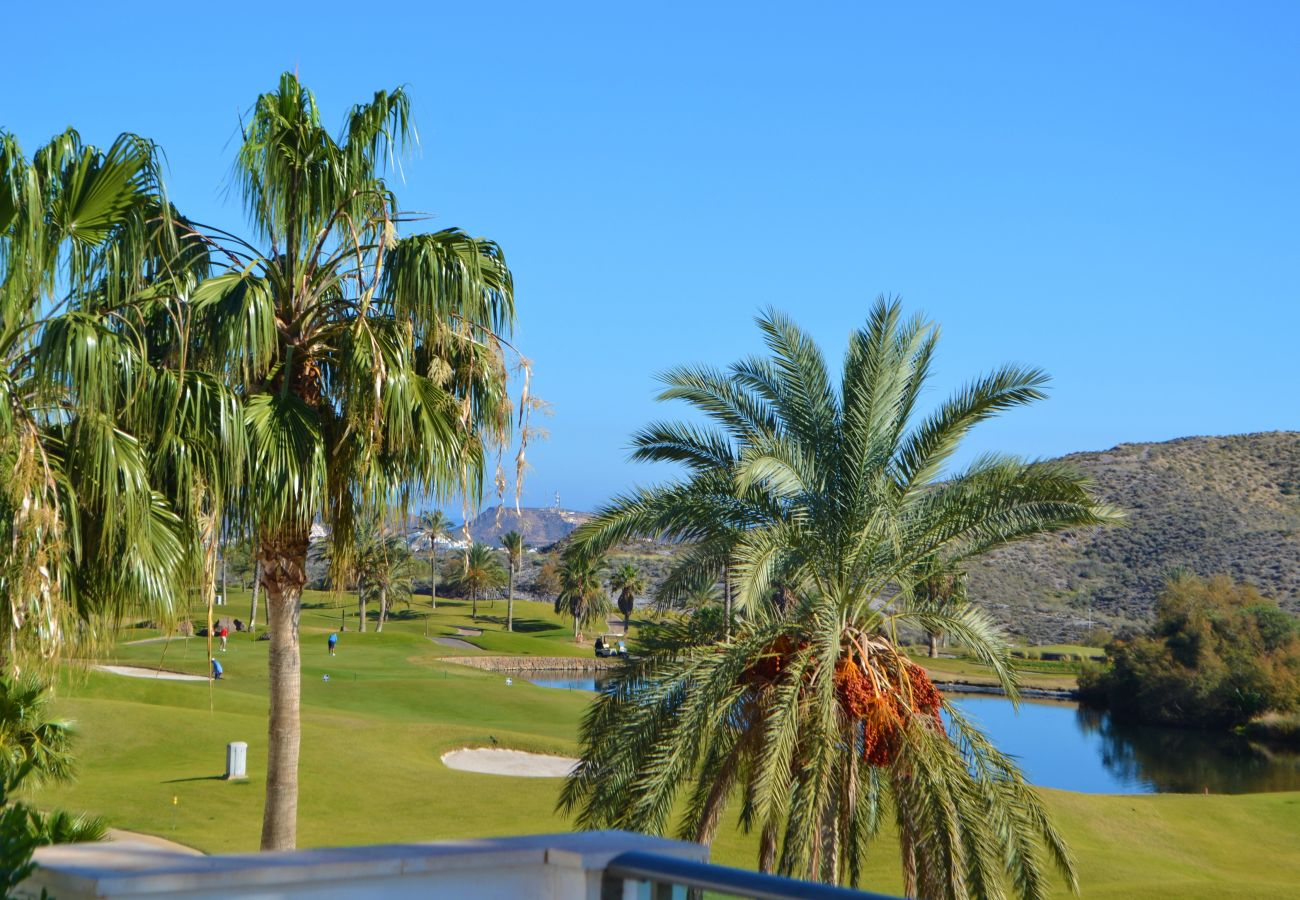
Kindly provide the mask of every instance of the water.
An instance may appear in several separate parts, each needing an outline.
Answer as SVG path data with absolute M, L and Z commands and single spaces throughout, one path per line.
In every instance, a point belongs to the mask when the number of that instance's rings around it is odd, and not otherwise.
M 1244 793 L 1300 790 L 1300 752 L 1250 742 L 1235 735 L 1117 723 L 1107 715 L 1069 703 L 1022 701 L 1018 711 L 1003 697 L 984 695 L 949 695 L 949 700 L 983 729 L 1003 752 L 1016 757 L 1028 780 L 1037 785 L 1085 793 Z M 592 674 L 565 672 L 538 672 L 530 680 L 545 687 L 584 691 L 599 691 L 606 679 Z

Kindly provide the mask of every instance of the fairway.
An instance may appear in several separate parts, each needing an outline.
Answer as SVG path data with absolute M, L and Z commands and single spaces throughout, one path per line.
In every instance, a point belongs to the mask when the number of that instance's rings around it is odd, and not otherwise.
M 303 615 L 303 727 L 299 843 L 303 847 L 547 832 L 572 827 L 553 810 L 561 781 L 550 778 L 515 778 L 449 770 L 440 755 L 461 747 L 499 747 L 573 756 L 579 722 L 590 695 L 544 688 L 446 661 L 457 652 L 425 638 L 424 598 L 417 599 L 408 617 L 400 607 L 382 634 L 356 634 L 355 610 L 330 594 L 309 595 Z M 36 801 L 106 815 L 113 826 L 160 835 L 211 852 L 255 850 L 259 842 L 265 761 L 267 644 L 236 633 L 221 657 L 227 676 L 218 683 L 157 681 L 81 669 L 64 672 L 58 710 L 78 722 L 80 777 L 73 785 L 46 790 Z M 1300 794 L 1106 797 L 1050 791 L 1046 795 L 1079 858 L 1086 897 L 1283 897 L 1300 881 Z M 467 637 L 481 652 L 590 655 L 590 643 L 573 645 L 570 626 L 553 615 L 549 605 L 515 601 L 520 633 L 503 634 L 504 601 L 481 605 L 483 635 Z M 205 640 L 118 644 L 112 662 L 198 673 L 206 671 Z M 869 860 L 869 887 L 900 891 L 895 847 L 885 835 Z M 713 849 L 714 860 L 749 867 L 755 863 L 755 842 L 726 828 Z M 471 625 L 466 604 L 443 600 L 427 622 L 430 635 L 448 635 Z M 250 779 L 242 784 L 221 781 L 226 742 L 248 741 Z M 342 613 L 349 616 L 336 657 L 329 658 L 325 638 Z M 236 595 L 223 614 L 243 616 L 247 601 Z M 145 630 L 129 630 L 124 641 L 153 635 Z

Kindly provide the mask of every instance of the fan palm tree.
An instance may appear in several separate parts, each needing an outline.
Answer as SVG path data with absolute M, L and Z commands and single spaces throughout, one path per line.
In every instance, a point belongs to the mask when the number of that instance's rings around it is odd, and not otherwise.
M 50 690 L 47 684 L 29 675 L 12 679 L 0 675 L 0 896 L 14 896 L 13 890 L 32 869 L 29 862 L 32 851 L 40 845 L 102 840 L 108 830 L 102 819 L 74 815 L 58 810 L 42 812 L 19 801 L 17 797 L 50 782 L 70 780 L 72 775 L 71 741 L 72 733 L 69 723 L 49 717 Z
M 512 631 L 513 613 L 513 596 L 516 576 L 522 561 L 524 550 L 524 542 L 521 534 L 513 530 L 501 536 L 500 541 L 507 554 L 509 575 L 507 598 L 507 616 L 506 631 Z
M 74 130 L 58 135 L 28 159 L 12 135 L 0 131 L 0 467 L 6 474 L 0 482 L 0 661 L 13 670 L 20 660 L 50 661 L 67 645 L 103 632 L 84 625 L 90 617 L 119 614 L 129 607 L 163 621 L 171 616 L 171 599 L 184 588 L 182 524 L 155 487 L 149 451 L 131 425 L 150 418 L 166 385 L 154 377 L 139 333 L 143 314 L 134 302 L 158 264 L 150 236 L 167 216 L 154 146 L 140 137 L 123 134 L 104 150 L 85 144 Z
M 460 561 L 453 577 L 456 587 L 471 598 L 473 620 L 477 622 L 477 603 L 489 591 L 502 587 L 507 581 L 507 573 L 498 561 L 492 548 L 486 544 L 475 542 L 466 552 Z
M 644 592 L 646 588 L 646 581 L 644 576 L 633 564 L 625 564 L 610 575 L 609 582 L 609 589 L 617 595 L 617 606 L 624 619 L 624 633 L 628 633 L 630 622 L 630 616 L 634 609 L 636 595 Z
M 610 608 L 608 595 L 601 581 L 602 560 L 599 554 L 579 551 L 571 547 L 564 553 L 559 570 L 560 587 L 556 604 L 561 612 L 573 618 L 575 643 L 581 640 L 581 630 L 604 622 Z
M 702 367 L 669 371 L 664 397 L 685 399 L 703 413 L 711 425 L 653 424 L 635 438 L 637 458 L 682 463 L 684 479 L 618 498 L 577 531 L 574 546 L 592 552 L 630 537 L 670 535 L 697 541 L 675 575 L 687 581 L 728 569 L 741 617 L 729 636 L 692 634 L 692 622 L 664 625 L 594 703 L 582 725 L 582 759 L 562 790 L 560 808 L 576 814 L 580 826 L 668 830 L 680 784 L 691 784 L 676 831 L 685 837 L 708 843 L 734 797 L 744 830 L 759 832 L 759 868 L 830 882 L 858 883 L 866 851 L 887 814 L 896 820 L 906 892 L 925 897 L 997 896 L 1007 881 L 1024 898 L 1047 893 L 1046 857 L 1075 885 L 1072 858 L 1038 798 L 1014 764 L 938 694 L 925 672 L 901 651 L 899 631 L 946 629 L 991 667 L 1011 699 L 1017 696 L 1016 673 L 1002 631 L 976 606 L 934 612 L 906 601 L 916 566 L 938 553 L 954 565 L 994 547 L 1060 529 L 1111 522 L 1117 514 L 1093 500 L 1084 477 L 1060 465 L 989 456 L 941 479 L 946 465 L 971 427 L 1001 411 L 1039 399 L 1046 379 L 1038 370 L 1005 367 L 975 381 L 923 418 L 917 411 L 937 341 L 937 329 L 881 300 L 864 328 L 852 333 L 838 386 L 811 338 L 773 311 L 758 319 L 770 355 L 743 360 L 725 373 Z
M 194 226 L 223 267 L 191 291 L 188 309 L 194 320 L 189 359 L 236 386 L 243 413 L 243 432 L 235 438 L 248 448 L 247 476 L 232 510 L 235 529 L 254 536 L 270 622 L 270 698 L 266 800 L 261 843 L 265 850 L 295 846 L 298 782 L 300 678 L 299 619 L 310 528 L 319 519 L 335 537 L 335 575 L 350 571 L 358 524 L 391 513 L 403 516 L 411 498 L 443 500 L 461 492 L 479 500 L 488 453 L 504 444 L 512 425 L 507 383 L 505 336 L 515 317 L 511 276 L 498 245 L 455 230 L 402 234 L 411 217 L 401 214 L 384 176 L 389 162 L 414 138 L 405 91 L 380 92 L 350 110 L 337 137 L 322 126 L 314 96 L 291 74 L 284 74 L 275 90 L 260 96 L 247 118 L 233 173 L 255 236 L 249 242 L 209 226 Z
M 430 570 L 430 608 L 436 608 L 436 594 L 438 578 L 438 544 L 450 534 L 451 520 L 440 510 L 434 510 L 420 515 L 415 538 L 427 542 L 427 551 Z
M 71 727 L 68 722 L 52 717 L 50 708 L 52 697 L 47 684 L 35 677 L 28 675 L 14 678 L 0 677 L 0 760 L 7 771 L 31 763 L 31 773 L 26 780 L 34 787 L 51 781 L 66 781 L 72 776 Z

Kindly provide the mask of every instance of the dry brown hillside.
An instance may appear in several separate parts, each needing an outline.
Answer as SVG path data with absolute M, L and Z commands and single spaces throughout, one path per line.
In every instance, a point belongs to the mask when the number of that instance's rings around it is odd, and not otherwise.
M 1153 444 L 1124 444 L 1103 452 L 1076 453 L 1063 458 L 1093 476 L 1099 496 L 1129 512 L 1126 526 L 1042 539 L 994 554 L 971 568 L 971 594 L 1017 632 L 1035 639 L 1054 640 L 1079 637 L 1086 628 L 1090 603 L 1093 617 L 1107 625 L 1138 624 L 1147 618 L 1164 577 L 1173 570 L 1186 569 L 1202 575 L 1225 573 L 1254 585 L 1293 612 L 1300 611 L 1300 432 L 1273 432 L 1222 437 L 1194 437 Z
M 1253 584 L 1293 612 L 1300 612 L 1300 432 L 1274 432 L 1223 437 L 1190 437 L 1163 443 L 1121 445 L 1103 452 L 1076 453 L 1063 458 L 1092 476 L 1101 498 L 1128 511 L 1126 526 L 1040 539 L 994 554 L 971 567 L 971 594 L 1016 634 L 1040 643 L 1080 639 L 1091 621 L 1112 628 L 1144 624 L 1167 573 L 1184 568 L 1203 575 L 1226 573 Z M 610 565 L 632 562 L 646 570 L 652 588 L 669 569 L 674 551 L 672 545 L 641 542 L 621 549 Z M 587 515 L 565 511 L 565 517 L 546 516 L 547 533 L 559 541 Z M 525 565 L 524 585 L 543 559 L 534 555 Z M 494 522 L 491 510 L 479 519 L 484 526 Z

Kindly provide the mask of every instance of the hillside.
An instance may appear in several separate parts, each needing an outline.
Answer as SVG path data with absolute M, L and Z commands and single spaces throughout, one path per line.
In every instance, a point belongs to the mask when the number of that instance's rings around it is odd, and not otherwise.
M 1252 584 L 1293 612 L 1300 612 L 1300 432 L 1275 432 L 1224 437 L 1191 437 L 1163 443 L 1125 444 L 1106 451 L 1070 454 L 1063 459 L 1092 476 L 1100 498 L 1127 511 L 1129 521 L 1122 527 L 1067 533 L 1019 545 L 986 557 L 971 568 L 971 595 L 1016 634 L 1038 643 L 1079 640 L 1092 622 L 1113 629 L 1144 625 L 1167 574 L 1181 568 L 1203 575 L 1225 573 Z M 653 586 L 670 569 L 674 547 L 640 540 L 610 556 L 610 566 L 631 562 L 643 568 Z M 560 541 L 587 514 L 549 510 L 524 510 L 526 522 L 535 514 Z M 520 583 L 529 585 L 543 559 L 526 561 Z M 510 509 L 493 535 L 514 526 Z M 495 512 L 487 511 L 475 521 L 491 526 Z
M 1090 605 L 1093 619 L 1115 628 L 1144 622 L 1167 573 L 1182 568 L 1203 575 L 1225 573 L 1252 584 L 1293 612 L 1300 612 L 1300 432 L 1274 432 L 1223 437 L 1194 437 L 1153 444 L 1124 444 L 1106 451 L 1070 454 L 1063 459 L 1092 476 L 1101 498 L 1126 510 L 1130 521 L 1123 527 L 1055 536 L 1004 550 L 977 564 L 971 571 L 971 595 L 1016 631 L 1036 639 L 1077 638 L 1086 629 Z
M 469 523 L 470 536 L 475 540 L 495 546 L 501 535 L 513 530 L 521 533 L 527 546 L 536 547 L 546 546 L 562 539 L 588 518 L 590 514 L 565 509 L 523 507 L 518 512 L 511 506 L 497 506 L 484 510 Z

